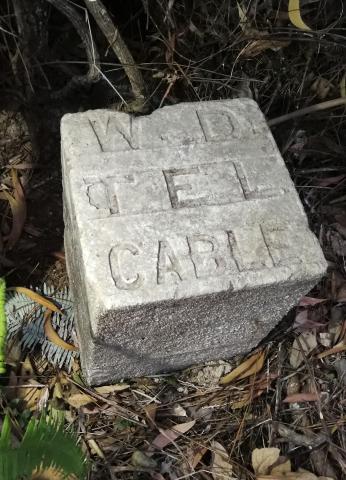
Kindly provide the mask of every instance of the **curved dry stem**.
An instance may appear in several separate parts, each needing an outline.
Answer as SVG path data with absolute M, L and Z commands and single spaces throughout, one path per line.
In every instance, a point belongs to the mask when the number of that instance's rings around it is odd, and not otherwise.
M 344 105 L 346 106 L 346 97 L 341 97 L 336 99 L 330 100 L 313 105 L 299 110 L 288 113 L 270 120 L 268 120 L 268 125 L 271 127 L 280 124 L 289 120 L 293 119 L 309 114 L 328 109 L 333 108 Z
M 68 18 L 73 25 L 83 43 L 88 61 L 89 65 L 89 69 L 86 75 L 77 75 L 71 78 L 67 85 L 57 92 L 52 93 L 52 98 L 58 98 L 67 94 L 79 86 L 87 86 L 99 80 L 100 76 L 99 57 L 98 51 L 86 24 L 83 18 L 70 3 L 65 0 L 46 0 Z

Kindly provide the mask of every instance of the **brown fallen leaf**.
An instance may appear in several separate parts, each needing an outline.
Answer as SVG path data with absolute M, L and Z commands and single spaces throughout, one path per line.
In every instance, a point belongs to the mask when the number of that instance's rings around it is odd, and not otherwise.
M 102 395 L 104 394 L 108 394 L 116 392 L 121 392 L 130 388 L 130 385 L 123 383 L 124 384 L 119 383 L 121 384 L 107 385 L 99 387 L 95 387 L 95 391 L 100 394 Z
M 77 409 L 90 403 L 95 402 L 95 399 L 89 395 L 79 392 L 71 395 L 65 398 L 66 402 L 73 407 Z
M 39 405 L 42 400 L 42 396 L 46 394 L 46 391 L 43 385 L 33 379 L 28 382 L 23 384 L 16 389 L 16 397 L 21 400 L 24 404 L 26 409 L 32 411 L 39 410 Z
M 275 373 L 263 376 L 256 381 L 247 386 L 249 390 L 244 393 L 243 396 L 236 400 L 231 401 L 230 405 L 232 409 L 239 409 L 250 404 L 254 399 L 259 397 L 265 392 L 266 392 L 272 381 L 276 379 L 279 376 Z
M 310 402 L 319 400 L 319 395 L 315 392 L 305 392 L 307 393 L 301 392 L 303 393 L 298 393 L 287 396 L 283 401 L 285 403 Z
M 265 355 L 263 351 L 259 351 L 247 359 L 243 362 L 237 367 L 229 373 L 220 379 L 220 384 L 223 385 L 227 384 L 236 379 L 243 379 L 260 371 L 264 365 Z
M 259 39 L 251 41 L 244 47 L 240 53 L 240 56 L 251 58 L 256 57 L 264 51 L 270 49 L 276 51 L 288 46 L 291 42 L 287 40 L 281 40 L 266 38 L 259 38 Z M 259 36 L 260 37 L 265 36 L 269 36 L 269 32 L 255 32 L 255 36 Z
M 45 334 L 49 341 L 62 348 L 66 350 L 73 351 L 78 351 L 79 349 L 74 345 L 68 343 L 63 340 L 57 333 L 54 329 L 52 325 L 51 319 L 52 317 L 52 312 L 48 310 L 44 313 L 44 330 Z
M 315 92 L 318 98 L 322 100 L 326 99 L 330 92 L 333 88 L 333 84 L 329 80 L 322 77 L 318 77 L 314 82 L 311 87 L 311 90 Z
M 311 306 L 321 303 L 328 301 L 327 300 L 326 298 L 319 299 L 321 298 L 316 298 L 305 296 L 303 296 L 299 302 L 299 306 L 301 307 L 306 306 Z
M 309 312 L 307 309 L 297 313 L 297 314 L 294 321 L 293 328 L 300 332 L 313 329 L 322 326 L 324 326 L 324 324 L 316 321 L 310 318 L 309 317 Z
M 336 300 L 339 302 L 341 302 L 345 303 L 346 301 L 346 283 L 342 284 L 344 285 L 341 285 L 337 292 L 336 296 Z
M 291 472 L 292 469 L 291 462 L 288 458 L 286 461 L 285 457 L 279 457 L 279 460 L 283 463 L 275 464 L 276 465 L 272 468 L 271 469 L 271 474 L 282 474 L 284 475 Z
M 299 468 L 297 472 L 291 472 L 291 462 L 283 457 L 279 455 L 278 449 L 274 448 L 264 448 L 262 449 L 255 449 L 252 454 L 252 462 L 256 475 L 256 480 L 333 480 L 332 478 L 321 476 L 323 477 L 318 477 L 314 474 L 304 469 Z
M 210 450 L 212 454 L 212 459 L 211 464 L 210 471 L 214 479 L 217 480 L 225 479 L 230 480 L 236 480 L 236 477 L 233 476 L 233 467 L 229 460 L 229 456 L 227 452 L 223 446 L 218 441 L 212 440 Z
M 194 449 L 193 449 L 190 456 L 187 458 L 192 458 L 189 462 L 190 465 L 194 470 L 196 467 L 202 459 L 208 450 L 206 447 L 198 447 Z
M 251 460 L 253 469 L 256 475 L 267 475 L 270 471 L 271 467 L 276 463 L 280 456 L 280 449 L 276 448 L 263 448 L 259 449 L 253 449 Z
M 136 467 L 141 467 L 147 469 L 153 469 L 157 468 L 157 462 L 151 458 L 152 457 L 146 455 L 146 454 L 139 450 L 135 450 L 132 455 L 131 458 L 131 464 Z
M 36 380 L 35 373 L 29 357 L 26 357 L 21 365 L 20 372 L 18 376 L 11 372 L 8 386 L 5 389 L 7 399 L 20 399 L 24 408 L 33 411 L 39 410 L 40 402 L 42 403 L 47 392 L 46 386 Z
M 337 184 L 344 180 L 346 176 L 345 174 L 341 174 L 343 175 L 332 176 L 321 178 L 316 179 L 314 182 L 316 185 L 326 187 Z
M 292 368 L 297 368 L 303 363 L 305 356 L 308 356 L 317 346 L 317 340 L 315 331 L 309 332 L 311 331 L 306 331 L 299 335 L 294 341 L 291 350 L 289 361 Z
M 156 428 L 156 424 L 155 419 L 157 411 L 158 405 L 153 403 L 151 404 L 149 404 L 144 407 L 144 410 L 147 418 L 152 427 Z
M 148 449 L 151 451 L 155 449 L 159 449 L 161 450 L 174 441 L 183 434 L 190 430 L 195 424 L 197 420 L 192 420 L 192 421 L 179 424 L 176 425 L 170 429 L 162 430 L 164 429 L 159 429 L 160 433 L 154 440 Z
M 11 173 L 13 189 L 13 197 L 7 190 L 1 192 L 0 199 L 4 199 L 9 202 L 12 214 L 12 225 L 11 230 L 9 234 L 6 238 L 8 248 L 11 249 L 13 248 L 20 238 L 23 230 L 26 219 L 27 214 L 27 210 L 24 192 L 22 186 L 18 177 L 18 171 L 12 168 Z
M 256 480 L 319 480 L 317 476 L 309 472 L 290 472 L 288 473 L 282 474 L 278 474 L 262 475 L 256 476 Z

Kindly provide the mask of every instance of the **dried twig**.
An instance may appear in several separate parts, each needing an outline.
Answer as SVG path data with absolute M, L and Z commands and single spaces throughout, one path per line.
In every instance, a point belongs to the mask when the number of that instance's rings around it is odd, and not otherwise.
M 135 63 L 131 53 L 120 34 L 119 29 L 115 26 L 101 0 L 84 0 L 89 11 L 92 15 L 103 33 L 107 39 L 112 49 L 122 65 L 131 85 L 135 100 L 142 104 L 144 103 L 145 95 L 145 91 L 143 79 L 141 73 Z
M 12 0 L 18 32 L 18 39 L 16 42 L 17 51 L 15 55 L 9 55 L 14 75 L 14 81 L 20 88 L 21 92 L 27 100 L 32 97 L 35 92 L 33 81 L 34 74 L 33 65 L 42 57 L 44 57 L 48 42 L 47 22 L 48 20 L 49 7 L 44 0 L 37 0 L 33 1 L 25 0 Z
M 51 97 L 55 99 L 65 96 L 76 88 L 81 86 L 85 87 L 99 80 L 100 76 L 99 59 L 98 52 L 89 31 L 86 23 L 82 17 L 70 3 L 64 0 L 46 0 L 50 3 L 69 19 L 69 20 L 73 25 L 82 41 L 85 49 L 89 65 L 89 69 L 86 75 L 77 75 L 71 78 L 71 80 L 60 90 L 52 93 Z
M 285 442 L 290 442 L 297 446 L 304 446 L 310 448 L 316 448 L 329 441 L 329 438 L 323 433 L 316 435 L 306 435 L 298 433 L 285 425 L 281 423 L 277 423 L 277 430 L 278 434 L 282 437 Z
M 268 125 L 271 127 L 292 119 L 300 117 L 315 112 L 337 107 L 342 105 L 346 105 L 346 97 L 341 97 L 339 98 L 323 102 L 289 113 L 270 120 L 268 121 Z

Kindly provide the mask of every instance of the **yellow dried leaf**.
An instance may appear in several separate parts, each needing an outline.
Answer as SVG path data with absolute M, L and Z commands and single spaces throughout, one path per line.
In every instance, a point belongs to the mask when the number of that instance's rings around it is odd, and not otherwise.
M 104 395 L 102 394 L 107 394 L 116 392 L 120 392 L 128 389 L 129 387 L 130 389 L 130 385 L 123 383 L 124 384 L 120 384 L 108 385 L 99 387 L 95 387 L 95 391 L 99 394 Z
M 263 366 L 265 357 L 264 352 L 260 351 L 250 357 L 243 362 L 237 367 L 229 373 L 220 379 L 220 384 L 224 385 L 229 383 L 235 379 L 242 379 L 260 371 Z
M 242 400 L 231 402 L 231 408 L 234 409 L 234 410 L 244 408 L 242 407 L 246 406 L 251 403 L 252 399 L 251 394 L 246 394 Z
M 233 467 L 229 460 L 229 455 L 225 449 L 220 443 L 216 441 L 211 442 L 212 461 L 210 470 L 212 475 L 215 480 L 222 479 L 226 479 L 230 480 L 234 479 L 233 474 L 232 476 L 233 471 Z
M 29 410 L 34 411 L 38 409 L 38 405 L 43 393 L 45 392 L 40 383 L 33 379 L 32 379 L 27 382 L 28 387 L 25 383 L 16 389 L 16 397 L 21 400 L 24 404 L 25 408 Z
M 41 468 L 37 468 L 31 473 L 30 478 L 30 480 L 77 480 L 77 477 L 75 475 L 71 474 L 67 476 L 63 474 L 60 470 L 54 467 L 44 468 L 39 467 Z
M 344 351 L 346 351 L 346 344 L 343 342 L 341 342 L 329 349 L 324 351 L 317 355 L 317 358 L 320 359 L 330 355 L 340 353 Z
M 68 404 L 75 408 L 79 408 L 88 404 L 94 401 L 93 397 L 84 393 L 77 393 L 70 395 L 66 400 Z
M 265 358 L 265 354 L 264 352 L 260 352 L 260 354 L 255 362 L 248 370 L 238 377 L 238 379 L 243 379 L 260 372 L 264 365 Z
M 271 469 L 270 473 L 273 474 L 282 474 L 284 475 L 291 472 L 292 467 L 291 466 L 291 461 L 288 459 L 283 463 L 276 466 Z
M 252 453 L 252 466 L 256 475 L 265 475 L 269 473 L 270 469 L 275 462 L 279 459 L 280 454 L 280 450 L 277 448 L 262 448 L 260 449 L 254 449 Z
M 273 51 L 277 51 L 282 48 L 287 47 L 290 43 L 290 41 L 287 41 L 271 39 L 261 38 L 261 39 L 250 41 L 242 50 L 239 55 L 246 57 L 254 57 L 260 54 L 264 51 L 268 49 L 272 49 Z M 257 36 L 270 35 L 266 32 L 258 32 Z
M 155 469 L 157 466 L 157 462 L 143 452 L 139 450 L 135 450 L 132 455 L 131 458 L 131 464 L 136 467 L 142 467 L 146 469 Z
M 99 446 L 96 441 L 97 440 L 92 439 L 88 439 L 87 442 L 91 450 L 95 453 L 102 459 L 104 460 L 105 458 L 104 454 Z
M 239 17 L 239 25 L 244 32 L 245 32 L 249 29 L 250 25 L 249 19 L 248 19 L 246 14 L 246 10 L 242 2 L 237 2 L 238 13 Z
M 66 350 L 73 351 L 78 351 L 77 347 L 64 341 L 57 333 L 54 329 L 52 325 L 51 318 L 52 312 L 48 310 L 49 311 L 46 311 L 44 315 L 45 319 L 44 324 L 44 330 L 45 334 L 49 341 L 50 341 L 56 345 Z
M 288 15 L 290 20 L 293 25 L 299 29 L 307 31 L 311 31 L 311 28 L 307 26 L 303 20 L 302 19 L 300 9 L 300 0 L 289 0 L 288 7 Z
M 24 294 L 25 295 L 37 303 L 38 303 L 43 306 L 52 311 L 62 314 L 61 310 L 51 301 L 36 292 L 24 287 L 11 287 L 7 290 L 14 291 Z
M 291 474 L 292 475 L 294 475 L 293 479 L 291 476 L 291 480 L 318 480 L 318 477 L 314 474 L 304 469 L 298 469 L 298 471 Z

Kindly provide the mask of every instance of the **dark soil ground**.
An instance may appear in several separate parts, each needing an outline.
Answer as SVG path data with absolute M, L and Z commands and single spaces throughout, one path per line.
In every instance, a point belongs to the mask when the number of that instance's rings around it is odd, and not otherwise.
M 143 77 L 146 98 L 139 114 L 182 101 L 201 101 L 248 96 L 256 100 L 272 126 L 272 131 L 299 193 L 313 230 L 319 238 L 329 264 L 328 274 L 264 343 L 258 352 L 265 355 L 264 364 L 258 356 L 254 374 L 220 386 L 220 378 L 245 358 L 205 365 L 174 374 L 131 380 L 125 385 L 97 391 L 80 386 L 78 361 L 69 374 L 43 362 L 38 351 L 30 355 L 31 377 L 45 385 L 46 405 L 65 413 L 66 424 L 72 424 L 91 463 L 90 478 L 137 479 L 284 479 L 313 480 L 319 477 L 346 478 L 345 390 L 346 360 L 346 263 L 346 105 L 329 108 L 323 102 L 346 97 L 346 18 L 342 1 L 312 0 L 301 2 L 301 15 L 311 30 L 303 30 L 290 21 L 287 1 L 165 0 L 132 0 L 118 5 L 110 1 L 105 3 L 113 21 L 118 27 Z M 0 3 L 0 55 L 2 66 L 0 74 L 0 155 L 1 191 L 21 196 L 15 182 L 18 176 L 25 192 L 13 211 L 5 197 L 0 197 L 0 268 L 9 285 L 40 286 L 47 281 L 58 289 L 67 284 L 63 253 L 63 230 L 59 136 L 59 120 L 64 113 L 104 107 L 133 111 L 133 97 L 128 78 L 109 44 L 81 1 L 66 2 L 83 20 L 99 54 L 99 81 L 77 83 L 67 91 L 61 89 L 74 78 L 85 75 L 89 67 L 85 46 L 69 17 L 53 6 L 55 2 L 18 0 Z M 304 469 L 312 473 L 289 473 L 269 468 L 277 459 L 261 470 L 252 459 L 254 448 L 277 447 L 281 450 L 280 464 L 290 460 L 292 472 Z M 3 385 L 20 380 L 25 356 L 24 352 L 9 362 Z M 33 402 L 18 395 L 23 403 L 17 414 L 29 411 L 37 413 L 42 387 L 32 390 Z M 12 408 L 12 400 L 3 391 L 1 397 L 4 408 Z M 298 113 L 295 117 L 275 124 L 275 119 L 290 112 Z M 320 104 L 312 113 L 299 117 L 301 109 Z M 271 452 L 261 451 L 265 459 Z

